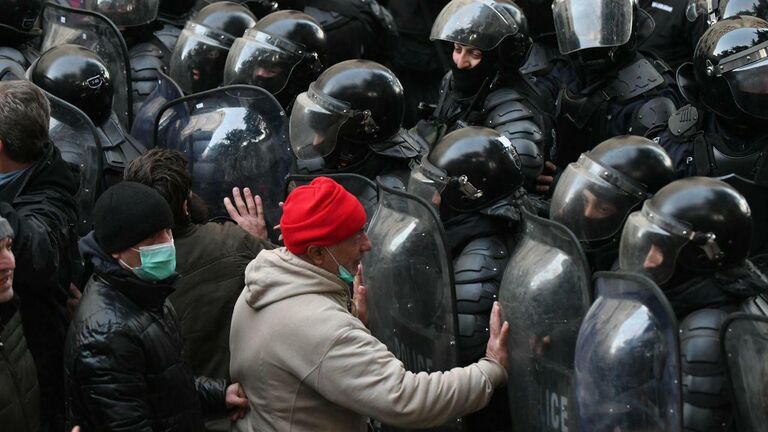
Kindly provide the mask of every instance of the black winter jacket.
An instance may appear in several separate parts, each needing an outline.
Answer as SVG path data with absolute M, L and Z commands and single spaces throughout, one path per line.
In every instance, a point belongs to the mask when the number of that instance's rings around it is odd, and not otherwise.
M 52 145 L 48 145 L 42 158 L 32 166 L 19 178 L 0 188 L 0 215 L 8 220 L 14 231 L 13 251 L 16 262 L 16 269 L 14 273 L 14 290 L 20 299 L 20 312 L 27 342 L 37 367 L 42 400 L 42 417 L 45 422 L 54 421 L 60 428 L 59 422 L 63 420 L 64 386 L 62 372 L 63 349 L 67 326 L 66 304 L 68 288 L 78 259 L 75 226 L 77 219 L 75 196 L 78 186 L 67 164 L 61 157 L 59 150 Z
M 201 431 L 203 413 L 221 414 L 225 412 L 225 381 L 194 377 L 192 370 L 182 359 L 182 341 L 175 313 L 167 298 L 172 291 L 173 277 L 157 283 L 144 282 L 120 267 L 116 261 L 102 251 L 91 233 L 80 241 L 80 249 L 85 259 L 93 263 L 94 271 L 68 332 L 65 349 L 65 372 L 69 425 L 80 424 L 83 431 Z
M 35 365 L 25 340 L 20 315 L 16 308 L 15 301 L 0 304 L 0 424 L 3 430 L 23 432 L 35 432 L 40 430 L 40 408 L 38 380 Z

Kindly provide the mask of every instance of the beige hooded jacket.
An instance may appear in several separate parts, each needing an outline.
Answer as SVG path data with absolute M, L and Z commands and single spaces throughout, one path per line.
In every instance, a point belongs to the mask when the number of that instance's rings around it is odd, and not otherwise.
M 402 363 L 353 316 L 348 311 L 348 288 L 338 277 L 297 257 L 284 248 L 262 252 L 247 266 L 245 280 L 246 286 L 235 305 L 230 336 L 231 361 L 230 366 L 232 381 L 242 383 L 250 403 L 250 409 L 246 417 L 233 425 L 235 431 L 312 431 L 365 432 L 368 416 L 393 425 L 411 428 L 436 426 L 484 407 L 491 397 L 494 389 L 506 382 L 506 371 L 496 362 L 485 358 L 467 367 L 444 372 L 414 374 L 405 370 Z

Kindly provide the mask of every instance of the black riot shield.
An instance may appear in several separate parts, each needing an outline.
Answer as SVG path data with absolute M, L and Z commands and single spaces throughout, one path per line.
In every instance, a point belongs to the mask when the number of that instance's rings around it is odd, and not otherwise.
M 377 207 L 378 201 L 378 190 L 376 184 L 369 179 L 360 175 L 351 173 L 337 173 L 333 174 L 322 174 L 314 175 L 292 174 L 286 178 L 285 189 L 285 196 L 297 186 L 309 184 L 314 178 L 323 176 L 330 178 L 337 182 L 358 199 L 365 209 L 368 223 L 370 222 Z
M 739 313 L 731 315 L 727 318 L 721 330 L 721 341 L 729 375 L 729 379 L 735 407 L 737 430 L 741 432 L 751 432 L 764 431 L 768 424 L 768 360 L 768 317 Z
M 222 199 L 231 195 L 233 187 L 248 187 L 262 198 L 268 228 L 279 222 L 280 209 L 278 204 L 283 198 L 283 182 L 290 170 L 292 158 L 288 141 L 287 116 L 273 96 L 261 88 L 244 85 L 234 85 L 220 88 L 184 97 L 170 102 L 161 109 L 156 119 L 154 138 L 155 147 L 179 150 L 187 156 L 192 177 L 192 190 L 206 202 L 210 217 L 228 216 Z
M 113 23 L 106 17 L 98 13 L 81 9 L 75 9 L 49 2 L 44 7 L 41 13 L 44 38 L 41 47 L 41 53 L 61 44 L 74 44 L 83 46 L 92 50 L 107 64 L 111 75 L 114 91 L 112 107 L 124 129 L 130 130 L 132 122 L 132 96 L 129 61 L 127 48 L 123 37 Z
M 144 145 L 147 149 L 154 148 L 154 127 L 156 120 L 161 108 L 169 102 L 184 96 L 182 91 L 178 85 L 167 75 L 158 71 L 159 80 L 157 86 L 144 102 L 134 118 L 133 124 L 131 130 L 131 135 Z
M 510 324 L 509 350 L 511 370 L 508 390 L 511 415 L 516 431 L 556 431 L 575 430 L 577 417 L 573 413 L 575 402 L 573 391 L 573 355 L 579 326 L 589 307 L 591 285 L 589 265 L 579 242 L 567 228 L 555 222 L 541 218 L 523 209 L 523 237 L 511 255 L 501 282 L 499 297 L 505 318 Z
M 427 202 L 406 192 L 388 187 L 379 182 L 379 204 L 367 230 L 373 249 L 363 257 L 364 277 L 368 290 L 369 326 L 373 334 L 412 372 L 430 372 L 448 370 L 458 366 L 457 333 L 457 321 L 452 265 L 447 251 L 445 234 L 437 214 Z M 439 430 L 460 430 L 461 423 L 456 421 L 443 426 Z
M 92 222 L 91 217 L 94 204 L 100 190 L 102 181 L 102 166 L 101 147 L 96 128 L 87 116 L 82 111 L 70 104 L 50 94 L 46 94 L 49 100 L 51 109 L 51 115 L 49 127 L 49 137 L 71 169 L 76 179 L 79 179 L 79 188 L 75 198 L 78 206 L 78 235 L 83 236 L 92 229 Z
M 768 186 L 758 184 L 735 174 L 718 178 L 729 184 L 735 188 L 744 196 L 748 203 L 752 212 L 753 223 L 753 235 L 750 256 L 758 255 L 768 253 L 768 224 L 762 222 L 768 220 Z
M 673 310 L 662 292 L 650 279 L 638 274 L 622 272 L 600 272 L 595 275 L 596 300 L 585 317 L 578 335 L 575 356 L 575 390 L 580 431 L 611 431 L 634 432 L 656 431 L 677 432 L 682 431 L 682 388 L 680 378 L 680 357 L 677 322 Z

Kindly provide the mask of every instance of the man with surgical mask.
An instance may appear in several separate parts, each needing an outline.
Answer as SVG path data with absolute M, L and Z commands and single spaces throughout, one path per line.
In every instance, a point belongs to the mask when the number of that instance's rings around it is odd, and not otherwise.
M 175 312 L 167 299 L 177 278 L 175 249 L 172 236 L 173 214 L 163 197 L 151 187 L 131 182 L 123 182 L 108 189 L 97 201 L 93 215 L 95 229 L 80 241 L 80 251 L 86 261 L 92 264 L 94 271 L 69 329 L 65 349 L 65 370 L 68 417 L 70 425 L 79 424 L 85 430 L 106 429 L 184 431 L 202 430 L 203 415 L 231 412 L 233 418 L 243 415 L 247 404 L 239 384 L 227 385 L 226 381 L 194 376 L 192 370 L 181 358 L 182 342 Z

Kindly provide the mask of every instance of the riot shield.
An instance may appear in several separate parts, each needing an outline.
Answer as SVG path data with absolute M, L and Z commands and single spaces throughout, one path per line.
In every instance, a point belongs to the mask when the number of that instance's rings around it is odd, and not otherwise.
M 169 102 L 184 96 L 180 88 L 170 77 L 163 73 L 158 71 L 159 81 L 157 86 L 144 102 L 134 118 L 133 125 L 131 129 L 131 135 L 144 145 L 148 149 L 154 148 L 154 127 L 157 116 L 163 106 Z
M 49 126 L 49 136 L 52 142 L 59 150 L 63 158 L 69 166 L 79 183 L 76 199 L 78 210 L 78 234 L 84 237 L 92 228 L 92 210 L 101 187 L 102 167 L 101 147 L 96 128 L 90 120 L 82 111 L 70 104 L 50 94 L 46 93 L 51 109 L 51 116 Z
M 231 195 L 233 187 L 248 187 L 262 198 L 268 228 L 279 222 L 280 209 L 278 203 L 282 201 L 283 181 L 288 174 L 293 160 L 288 142 L 287 119 L 285 112 L 271 94 L 258 87 L 242 85 L 234 85 L 183 97 L 170 102 L 162 108 L 156 118 L 154 141 L 156 147 L 177 150 L 186 155 L 192 177 L 192 190 L 206 202 L 210 217 L 228 216 L 222 199 Z
M 374 248 L 363 259 L 365 283 L 368 289 L 369 325 L 372 333 L 412 372 L 430 372 L 448 370 L 458 366 L 457 335 L 457 321 L 452 265 L 447 251 L 445 234 L 437 214 L 426 201 L 402 191 L 388 187 L 379 182 L 379 201 L 377 210 L 366 232 Z M 439 430 L 459 430 L 461 422 L 457 421 L 443 426 Z
M 742 432 L 753 432 L 765 430 L 768 423 L 768 360 L 768 317 L 740 313 L 729 316 L 726 320 L 721 330 L 721 341 L 729 375 L 735 409 L 737 429 Z
M 680 357 L 677 322 L 673 310 L 662 292 L 650 279 L 638 274 L 622 272 L 600 272 L 595 275 L 596 299 L 583 321 L 578 337 L 575 355 L 575 390 L 580 431 L 655 431 L 678 432 L 682 430 L 682 388 L 680 378 Z
M 576 430 L 576 415 L 572 412 L 576 404 L 573 391 L 573 355 L 579 326 L 589 307 L 591 281 L 588 261 L 577 239 L 567 228 L 555 222 L 538 217 L 523 208 L 523 237 L 511 255 L 500 285 L 499 298 L 505 318 L 510 324 L 509 349 L 511 370 L 508 390 L 511 415 L 516 431 L 547 431 Z
M 378 202 L 378 190 L 376 184 L 369 179 L 360 175 L 351 173 L 338 173 L 334 174 L 325 174 L 311 175 L 291 174 L 286 178 L 285 191 L 285 196 L 297 186 L 309 184 L 314 178 L 322 176 L 330 178 L 337 182 L 358 199 L 365 209 L 368 223 L 370 222 L 376 210 Z
M 761 185 L 737 175 L 732 174 L 730 175 L 718 178 L 732 186 L 736 189 L 744 196 L 748 203 L 752 212 L 753 226 L 752 246 L 751 247 L 750 256 L 758 255 L 768 253 L 768 225 L 761 222 L 768 220 L 768 187 Z
M 107 64 L 112 80 L 114 91 L 112 107 L 124 129 L 130 130 L 132 122 L 132 96 L 130 70 L 127 47 L 121 34 L 112 22 L 101 14 L 87 10 L 75 9 L 47 2 L 41 13 L 44 36 L 41 48 L 42 53 L 53 47 L 64 44 L 74 44 L 83 46 L 92 50 Z

